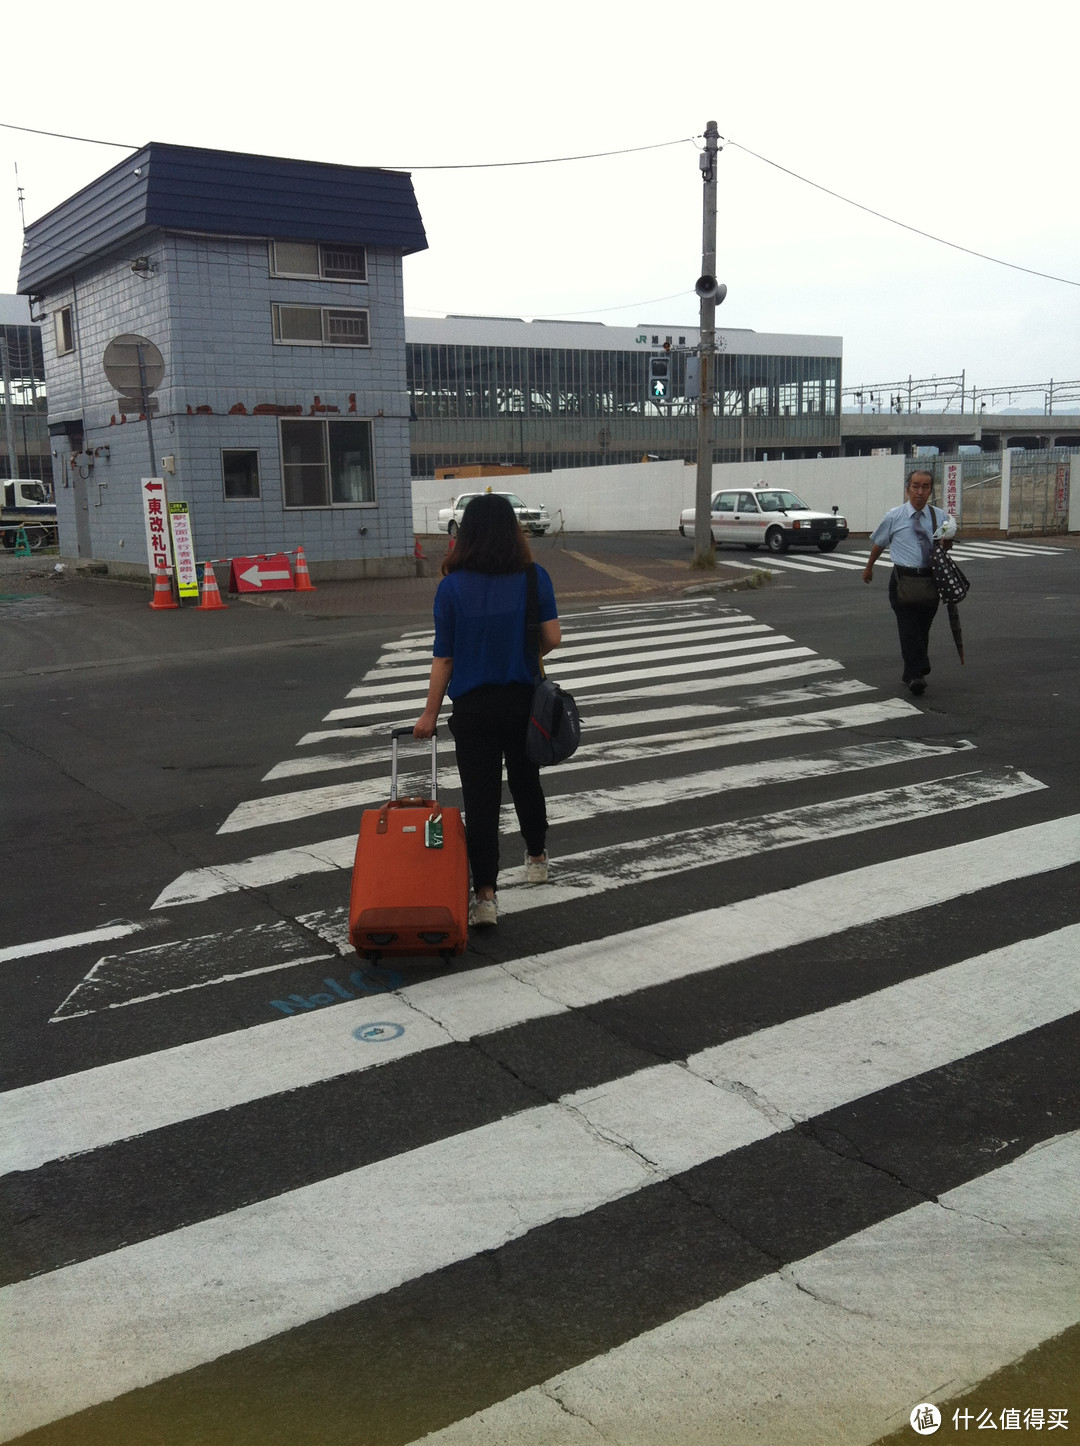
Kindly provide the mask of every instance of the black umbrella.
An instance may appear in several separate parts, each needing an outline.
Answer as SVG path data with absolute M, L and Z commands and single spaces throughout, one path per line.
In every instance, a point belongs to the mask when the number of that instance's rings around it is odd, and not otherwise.
M 964 665 L 964 655 L 963 640 L 957 603 L 949 602 L 947 606 L 947 611 L 950 627 L 960 661 Z
M 961 664 L 964 663 L 963 639 L 959 618 L 958 605 L 966 596 L 969 590 L 968 580 L 940 542 L 935 540 L 931 548 L 930 565 L 934 580 L 940 599 L 945 602 L 952 634 Z

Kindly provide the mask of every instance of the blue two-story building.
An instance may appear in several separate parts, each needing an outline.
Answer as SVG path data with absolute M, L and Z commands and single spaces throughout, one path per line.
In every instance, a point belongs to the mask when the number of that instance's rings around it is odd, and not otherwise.
M 274 552 L 302 545 L 315 579 L 410 571 L 413 546 L 401 258 L 427 245 L 410 176 L 404 173 L 150 143 L 29 227 L 18 282 L 42 327 L 61 553 L 73 562 L 97 564 L 118 575 L 147 575 L 142 479 L 164 477 L 170 500 L 189 503 L 198 560 Z

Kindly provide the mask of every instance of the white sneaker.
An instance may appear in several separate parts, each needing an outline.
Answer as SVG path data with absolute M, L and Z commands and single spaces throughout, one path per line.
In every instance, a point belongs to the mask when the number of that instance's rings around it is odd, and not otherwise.
M 496 925 L 498 921 L 498 913 L 497 904 L 494 898 L 488 899 L 474 898 L 470 906 L 468 922 L 470 927 L 486 927 Z
M 540 861 L 533 861 L 526 851 L 525 858 L 525 880 L 527 884 L 542 884 L 548 882 L 549 876 L 549 865 L 548 856 L 546 851 Z

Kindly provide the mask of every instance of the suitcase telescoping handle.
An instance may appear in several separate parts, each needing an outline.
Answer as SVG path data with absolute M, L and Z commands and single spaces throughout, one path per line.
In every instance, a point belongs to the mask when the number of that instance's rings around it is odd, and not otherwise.
M 392 802 L 397 799 L 398 738 L 413 736 L 413 728 L 409 726 L 391 730 L 391 781 L 390 798 Z M 431 786 L 430 799 L 437 800 L 437 728 L 431 736 Z

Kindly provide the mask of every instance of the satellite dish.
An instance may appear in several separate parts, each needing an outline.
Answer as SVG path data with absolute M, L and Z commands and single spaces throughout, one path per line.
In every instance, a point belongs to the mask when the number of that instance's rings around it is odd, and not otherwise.
M 125 398 L 139 399 L 144 389 L 148 395 L 162 383 L 165 372 L 164 359 L 158 347 L 146 337 L 133 334 L 123 334 L 116 337 L 107 345 L 103 357 L 103 367 L 110 385 Z M 140 377 L 139 354 L 141 349 L 145 383 Z

